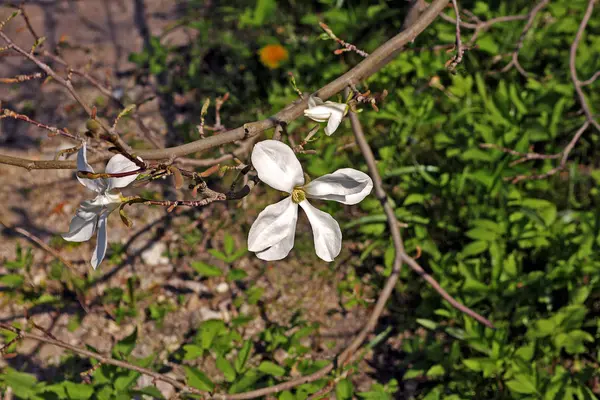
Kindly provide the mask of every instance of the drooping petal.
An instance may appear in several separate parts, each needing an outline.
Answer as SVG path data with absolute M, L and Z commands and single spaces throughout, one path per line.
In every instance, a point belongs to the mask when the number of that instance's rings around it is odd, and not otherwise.
M 82 185 L 91 190 L 99 193 L 105 191 L 107 183 L 105 179 L 92 179 L 82 178 L 78 176 L 76 177 Z M 87 154 L 86 143 L 84 142 L 82 146 L 79 150 L 77 154 L 77 167 L 78 171 L 90 172 L 94 172 L 93 168 L 88 164 L 87 159 Z
M 324 104 L 331 109 L 331 114 L 328 121 L 326 128 L 324 130 L 327 136 L 331 136 L 337 129 L 341 123 L 345 113 L 347 106 L 346 104 L 331 102 L 329 101 Z
M 305 186 L 307 197 L 311 198 L 336 201 L 345 204 L 356 204 L 363 200 L 371 192 L 373 185 L 372 179 L 366 174 L 360 171 L 350 168 L 344 168 L 336 171 L 334 173 L 325 175 L 314 180 Z
M 326 122 L 330 117 L 332 113 L 332 109 L 325 105 L 320 105 L 322 106 L 317 106 L 304 110 L 304 116 L 309 118 L 317 122 Z
M 254 252 L 260 252 L 278 244 L 283 240 L 291 235 L 295 231 L 298 212 L 298 206 L 292 202 L 291 196 L 283 200 L 267 207 L 260 213 L 251 228 L 248 237 L 248 250 Z
M 69 231 L 61 236 L 68 241 L 79 242 L 86 241 L 90 239 L 96 229 L 98 217 L 104 208 L 100 205 L 93 204 L 93 201 L 83 201 L 80 205 L 71 221 Z
M 107 164 L 105 172 L 111 174 L 121 173 L 134 171 L 140 168 L 132 161 L 127 158 L 121 154 L 117 154 L 111 158 Z M 138 175 L 136 174 L 118 178 L 108 178 L 108 186 L 107 190 L 125 187 L 135 180 Z
M 316 253 L 318 257 L 330 263 L 341 252 L 342 234 L 338 223 L 332 216 L 325 212 L 321 211 L 314 207 L 306 200 L 300 203 L 300 205 L 306 213 L 312 228 Z
M 300 163 L 291 148 L 285 144 L 274 140 L 266 140 L 258 143 L 254 146 L 251 157 L 252 163 L 258 174 L 259 179 L 275 189 L 291 193 L 294 187 L 304 185 L 304 180 L 303 171 Z
M 107 222 L 108 212 L 105 212 L 99 217 L 97 239 L 96 246 L 91 259 L 91 264 L 94 269 L 101 263 L 104 258 L 106 254 L 107 246 L 107 229 L 106 224 Z
M 256 256 L 260 259 L 267 261 L 273 261 L 280 260 L 286 257 L 294 246 L 295 234 L 295 228 L 291 230 L 290 234 L 283 239 L 278 243 L 272 246 L 265 250 L 256 253 Z

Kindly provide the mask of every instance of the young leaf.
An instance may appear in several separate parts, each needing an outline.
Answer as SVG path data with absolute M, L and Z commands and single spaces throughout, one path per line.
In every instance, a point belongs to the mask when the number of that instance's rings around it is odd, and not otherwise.
M 214 383 L 202 372 L 195 368 L 190 366 L 183 365 L 185 372 L 187 384 L 197 389 L 209 392 L 212 392 L 214 388 Z

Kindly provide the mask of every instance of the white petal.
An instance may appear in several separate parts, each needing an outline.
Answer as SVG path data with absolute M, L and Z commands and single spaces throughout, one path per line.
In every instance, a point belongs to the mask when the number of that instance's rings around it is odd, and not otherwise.
M 91 264 L 94 269 L 101 263 L 105 256 L 107 247 L 107 229 L 106 224 L 108 215 L 107 211 L 100 216 L 98 224 L 98 231 L 97 238 L 96 247 L 92 255 Z
M 306 213 L 312 228 L 316 253 L 318 257 L 330 263 L 341 252 L 342 234 L 338 223 L 332 216 L 312 206 L 307 200 L 300 202 L 300 205 Z
M 291 197 L 287 198 L 275 204 L 268 206 L 260 213 L 250 229 L 248 240 L 248 250 L 254 252 L 259 252 L 276 245 L 289 236 L 295 231 L 298 212 L 298 206 L 292 202 Z
M 332 113 L 332 110 L 329 106 L 321 105 L 304 110 L 304 116 L 309 118 L 317 122 L 326 122 L 330 117 Z
M 373 185 L 372 179 L 366 174 L 360 171 L 350 168 L 344 168 L 336 171 L 334 173 L 325 175 L 314 180 L 305 186 L 307 197 L 311 198 L 336 201 L 345 204 L 356 204 L 363 200 L 371 192 Z
M 61 236 L 67 241 L 80 242 L 89 240 L 95 231 L 99 215 L 102 211 L 103 207 L 92 203 L 91 201 L 83 201 L 80 205 L 71 221 L 69 231 Z
M 329 102 L 329 101 L 324 104 L 331 109 L 331 114 L 329 118 L 327 126 L 324 131 L 325 131 L 326 135 L 331 136 L 339 126 L 344 116 L 347 106 L 346 104 Z
M 80 178 L 78 175 L 77 178 L 82 185 L 91 190 L 97 192 L 103 192 L 106 188 L 107 182 L 103 179 L 94 179 Z M 87 159 L 87 154 L 86 143 L 84 142 L 82 146 L 79 150 L 77 156 L 77 167 L 78 171 L 90 172 L 94 172 L 93 168 L 88 164 Z
M 304 185 L 304 180 L 303 171 L 300 163 L 291 148 L 285 144 L 274 140 L 266 140 L 258 143 L 254 146 L 251 157 L 252 163 L 258 174 L 259 179 L 275 189 L 291 193 L 294 187 Z
M 111 158 L 107 164 L 104 172 L 111 174 L 135 171 L 140 168 L 133 162 L 121 154 L 117 154 Z M 108 186 L 107 190 L 115 188 L 120 188 L 125 187 L 135 180 L 138 174 L 134 174 L 129 176 L 117 178 L 108 178 Z
M 95 196 L 97 197 L 92 200 L 88 203 L 95 206 L 99 206 L 110 209 L 111 211 L 119 205 L 121 204 L 121 193 L 112 194 L 108 192 Z
M 293 230 L 291 230 L 290 234 L 283 239 L 278 243 L 272 246 L 265 250 L 256 253 L 256 256 L 260 259 L 267 261 L 271 261 L 280 260 L 286 257 L 294 246 L 295 232 L 295 225 Z

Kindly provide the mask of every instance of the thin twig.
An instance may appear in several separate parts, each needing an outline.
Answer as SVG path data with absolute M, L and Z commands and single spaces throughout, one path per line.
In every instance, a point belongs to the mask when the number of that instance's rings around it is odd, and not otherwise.
M 523 29 L 519 39 L 511 56 L 511 61 L 499 72 L 506 72 L 514 66 L 520 74 L 525 77 L 528 77 L 528 74 L 525 70 L 520 64 L 518 59 L 520 50 L 521 50 L 524 44 L 525 39 L 534 22 L 536 17 L 540 10 L 548 4 L 550 0 L 540 0 L 533 8 L 528 15 L 528 21 Z
M 493 328 L 492 322 L 457 301 L 443 289 L 437 281 L 430 275 L 411 257 L 405 252 L 400 235 L 399 229 L 393 208 L 387 199 L 387 196 L 383 188 L 382 181 L 378 171 L 373 153 L 366 139 L 358 117 L 356 113 L 350 113 L 350 119 L 356 141 L 363 154 L 373 181 L 373 185 L 376 196 L 383 205 L 394 244 L 397 261 L 395 259 L 394 268 L 392 274 L 398 269 L 398 274 L 401 266 L 401 261 L 405 262 L 431 286 L 435 290 L 447 301 L 454 307 L 465 314 L 470 316 L 486 326 Z
M 597 71 L 588 79 L 584 81 L 580 81 L 580 85 L 582 86 L 586 86 L 591 84 L 596 81 L 596 79 L 600 77 L 600 70 L 598 71 Z
M 456 68 L 463 58 L 464 50 L 461 38 L 461 32 L 460 28 L 461 24 L 460 13 L 457 2 L 457 0 L 452 0 L 452 2 L 456 17 L 456 54 L 451 61 L 447 69 L 452 72 L 456 70 Z
M 112 365 L 141 373 L 149 376 L 158 381 L 162 381 L 168 383 L 181 391 L 197 394 L 205 394 L 204 392 L 189 386 L 164 374 L 158 373 L 149 369 L 138 366 L 128 362 L 114 359 L 89 350 L 77 347 L 60 340 L 45 336 L 30 333 L 4 323 L 0 323 L 0 328 L 10 331 L 18 335 L 22 338 L 31 339 L 56 346 L 90 358 L 95 359 L 104 364 Z
M 525 180 L 536 180 L 545 179 L 565 169 L 570 154 L 573 149 L 589 126 L 592 125 L 600 132 L 600 125 L 595 119 L 592 111 L 586 99 L 582 88 L 583 84 L 578 78 L 576 67 L 576 59 L 578 47 L 586 27 L 593 12 L 594 7 L 597 0 L 589 0 L 586 10 L 578 28 L 575 38 L 570 47 L 569 64 L 570 76 L 572 81 L 580 104 L 586 119 L 584 123 L 578 130 L 565 148 L 559 153 L 546 156 L 541 154 L 534 157 L 527 155 L 525 157 L 517 152 L 502 148 L 498 148 L 502 151 L 515 155 L 515 153 L 524 158 L 516 161 L 535 159 L 561 158 L 559 165 L 542 174 L 527 175 L 523 174 L 513 178 L 509 177 L 505 179 L 515 183 Z
M 341 39 L 336 36 L 329 26 L 322 22 L 319 22 L 320 27 L 326 32 L 328 36 L 339 44 L 343 48 L 333 51 L 337 55 L 347 51 L 352 51 L 356 53 L 365 58 L 370 54 L 360 49 L 356 46 Z

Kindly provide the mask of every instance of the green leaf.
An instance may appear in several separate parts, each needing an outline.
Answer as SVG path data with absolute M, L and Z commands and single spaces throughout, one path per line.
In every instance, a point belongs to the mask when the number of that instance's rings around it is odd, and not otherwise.
M 0 277 L 0 284 L 3 284 L 9 287 L 15 288 L 18 287 L 22 286 L 24 282 L 24 277 L 18 274 L 8 274 Z
M 115 379 L 114 384 L 115 389 L 119 391 L 123 391 L 129 388 L 135 384 L 141 374 L 135 371 L 128 371 Z
M 229 382 L 233 382 L 235 379 L 237 375 L 235 370 L 231 364 L 223 355 L 219 355 L 216 360 L 216 365 L 219 370 L 224 374 L 225 379 Z
M 37 384 L 37 380 L 34 375 L 25 373 L 19 372 L 11 368 L 6 368 L 0 376 L 0 381 L 4 381 L 6 384 L 12 388 L 15 395 L 22 398 L 27 399 L 35 393 L 35 387 Z
M 472 242 L 465 246 L 461 252 L 461 255 L 466 258 L 469 257 L 475 256 L 484 252 L 488 249 L 488 242 L 479 240 L 480 241 L 476 241 Z
M 351 381 L 347 379 L 341 379 L 337 384 L 335 389 L 336 399 L 339 400 L 344 400 L 351 399 L 353 395 L 353 385 Z
M 237 281 L 245 279 L 248 275 L 244 270 L 240 269 L 232 269 L 228 272 L 227 279 L 229 281 Z
M 195 388 L 203 391 L 212 392 L 214 388 L 214 384 L 204 373 L 197 369 L 193 367 L 187 365 L 183 365 L 185 372 L 187 384 Z
M 137 338 L 137 326 L 132 333 L 120 341 L 114 346 L 112 351 L 114 356 L 120 358 L 129 356 L 135 347 Z
M 194 360 L 200 357 L 204 354 L 204 348 L 200 346 L 193 344 L 187 344 L 183 346 L 184 354 L 184 360 Z
M 164 397 L 160 391 L 154 386 L 149 386 L 133 391 L 132 390 L 132 394 L 141 395 L 145 395 L 149 396 L 154 399 L 164 400 Z
M 435 378 L 443 376 L 446 374 L 446 371 L 442 365 L 438 364 L 433 366 L 427 371 L 426 376 L 428 377 Z
M 284 375 L 286 370 L 282 367 L 270 361 L 264 361 L 259 365 L 258 370 L 266 374 L 271 375 L 276 377 L 280 377 Z
M 85 400 L 90 399 L 94 392 L 94 388 L 89 385 L 84 384 L 80 384 L 67 381 L 63 383 L 67 396 L 68 400 Z
M 230 255 L 234 252 L 235 247 L 235 243 L 234 239 L 231 235 L 227 234 L 225 234 L 224 239 L 224 248 L 225 254 Z
M 244 343 L 237 356 L 234 363 L 235 370 L 239 373 L 242 372 L 249 357 L 250 353 L 252 349 L 252 343 L 250 340 L 246 340 Z
M 203 322 L 199 330 L 200 330 L 199 335 L 200 335 L 201 347 L 204 349 L 210 349 L 214 339 L 217 335 L 225 329 L 225 323 L 221 320 L 208 320 Z
M 428 329 L 433 330 L 437 329 L 438 325 L 438 323 L 428 319 L 416 319 L 416 322 Z
M 261 378 L 262 374 L 255 370 L 250 370 L 243 375 L 235 382 L 231 386 L 228 391 L 230 394 L 239 393 L 245 391 L 255 384 L 254 383 Z
M 189 264 L 200 276 L 205 277 L 212 277 L 221 276 L 222 272 L 220 268 L 212 265 L 210 265 L 200 261 L 194 261 Z
M 532 394 L 537 392 L 535 385 L 533 382 L 533 378 L 529 376 L 522 373 L 518 373 L 515 377 L 515 379 L 510 380 L 506 382 L 506 386 L 513 392 L 521 394 Z

